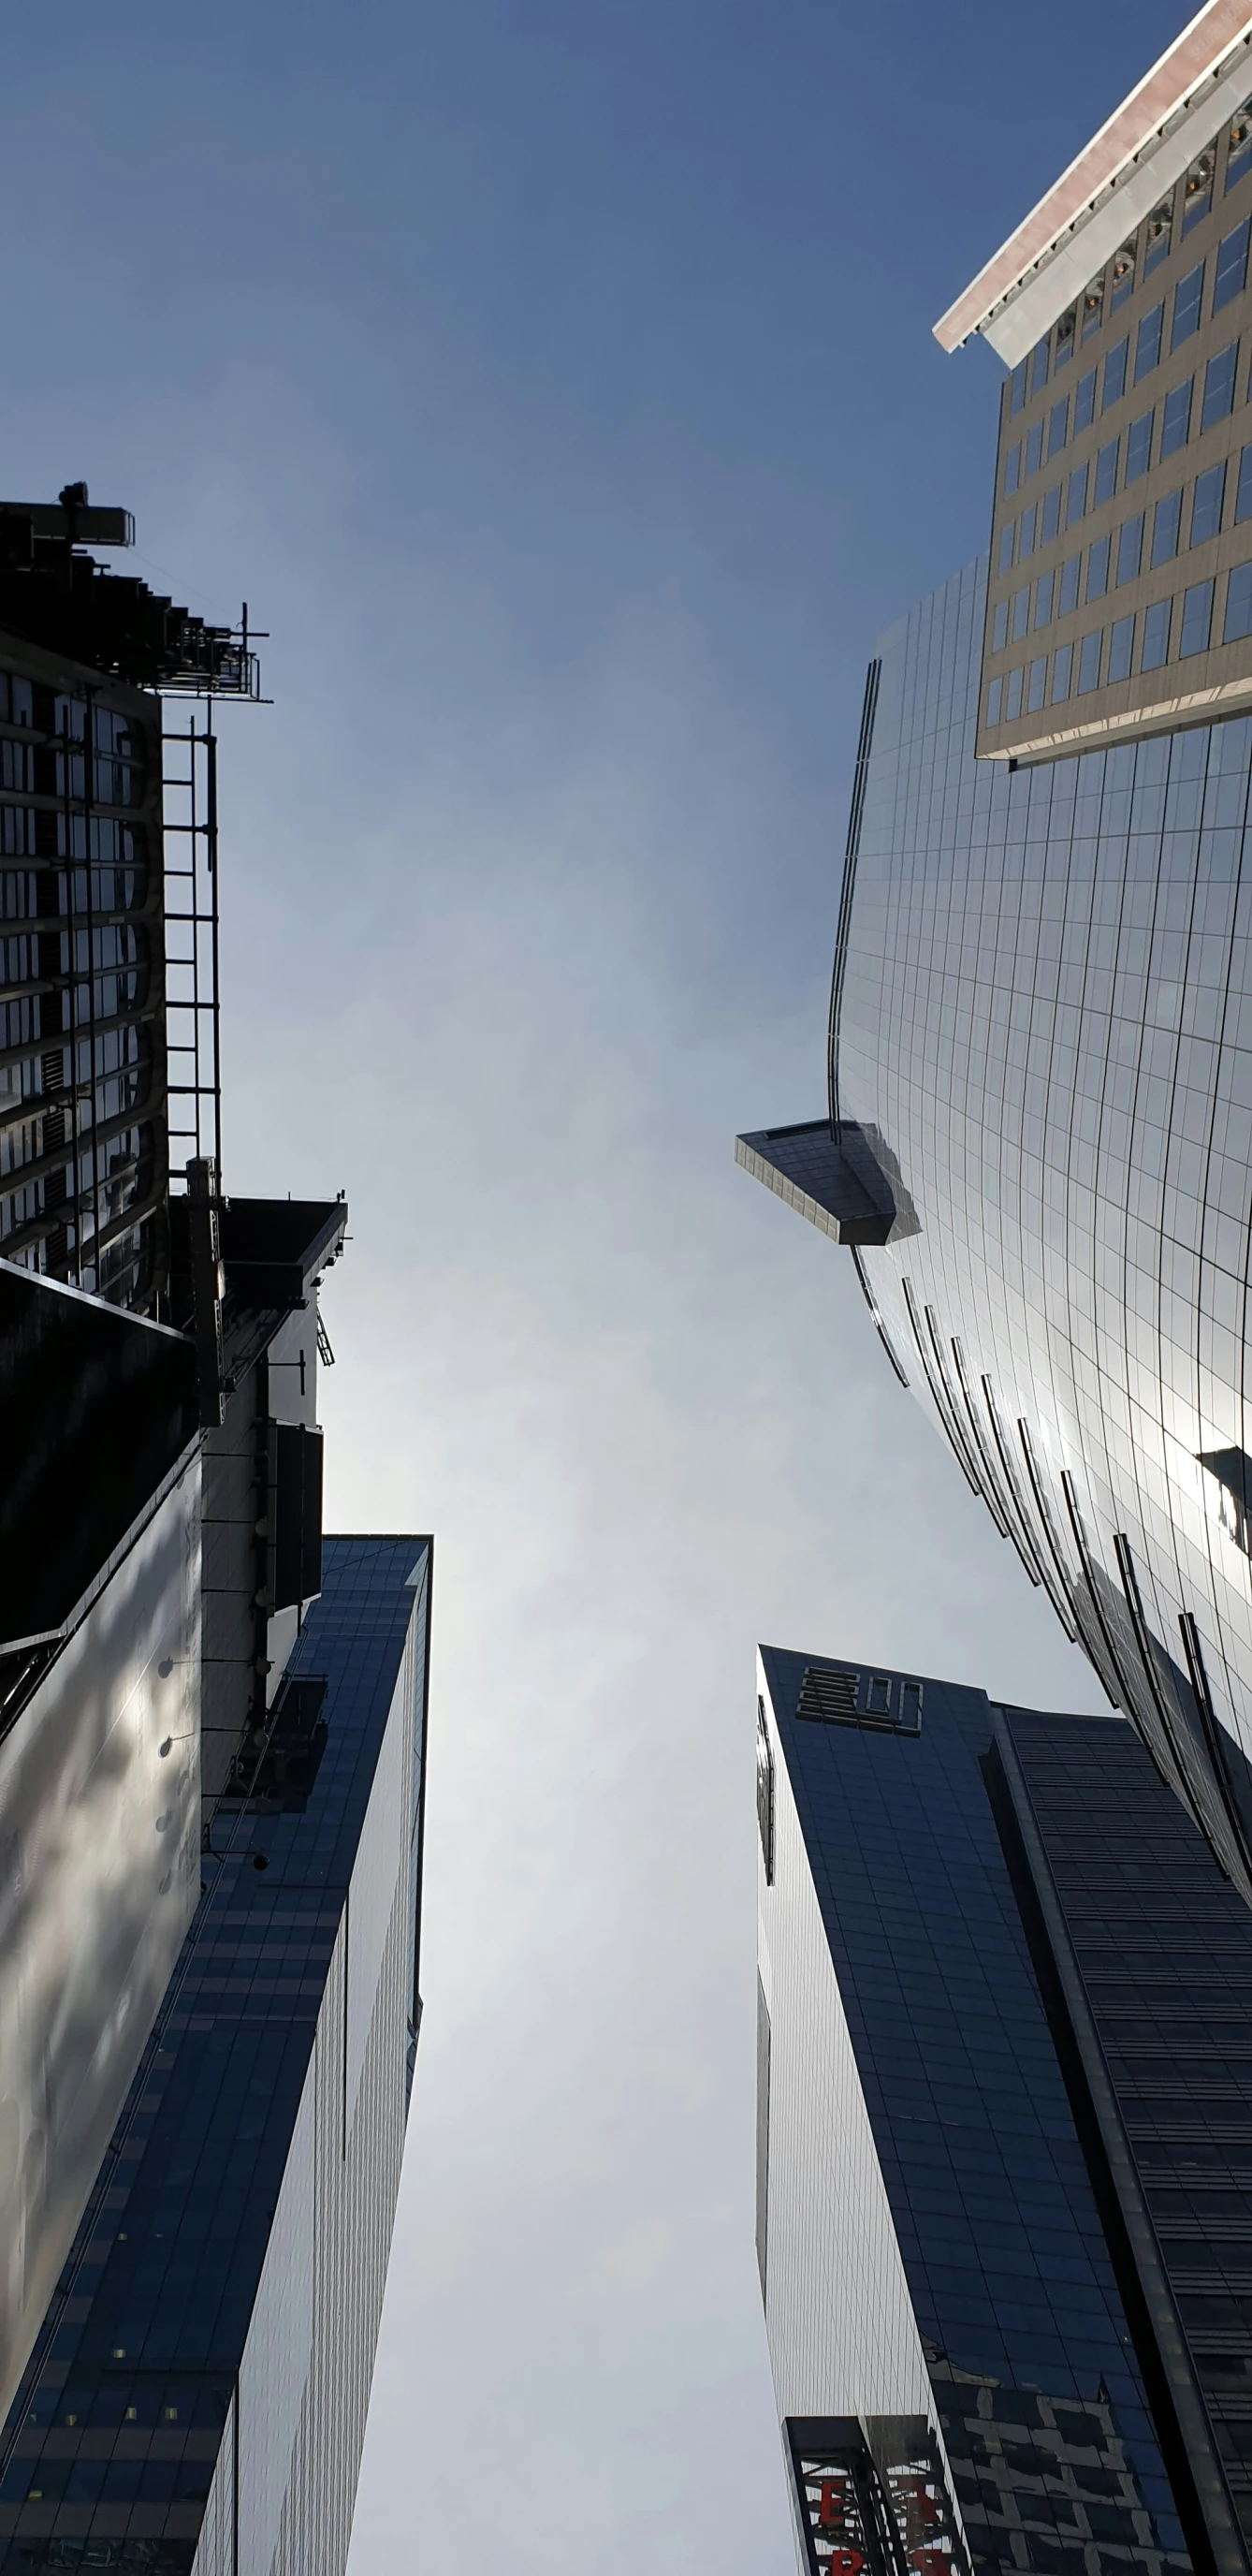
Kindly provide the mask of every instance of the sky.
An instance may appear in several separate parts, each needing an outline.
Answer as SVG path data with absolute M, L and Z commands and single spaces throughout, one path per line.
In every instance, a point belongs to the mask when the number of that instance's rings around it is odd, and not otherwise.
M 829 972 L 863 671 L 875 633 L 981 547 L 990 516 L 997 363 L 982 345 L 945 360 L 930 325 L 1182 22 L 1158 0 L 1055 0 L 1045 20 L 983 1 L 841 0 L 221 0 L 211 12 L 65 1 L 9 19 L 0 123 L 6 326 L 3 498 L 50 499 L 69 478 L 136 513 L 135 571 L 207 616 L 264 627 L 266 705 L 221 716 L 225 1186 L 349 1198 L 352 1243 L 326 1289 L 329 1525 L 436 1534 L 422 2040 L 349 2575 L 790 2576 L 793 2564 L 752 2244 L 755 1878 L 753 1649 L 757 1640 L 935 1673 L 1041 1706 L 1096 1707 L 1098 1691 L 878 1348 L 847 1259 L 733 1167 L 735 1131 L 822 1114 Z

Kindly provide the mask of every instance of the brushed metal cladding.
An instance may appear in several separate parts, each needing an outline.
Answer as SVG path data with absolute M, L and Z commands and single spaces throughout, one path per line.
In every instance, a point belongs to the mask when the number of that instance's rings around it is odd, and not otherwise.
M 191 1461 L 0 1743 L 0 2418 L 7 2409 L 72 2240 L 188 1926 L 199 1890 L 199 1464 Z
M 1252 1557 L 1231 1456 L 1252 1454 L 1247 1377 L 1252 1118 L 1252 859 L 1246 837 L 1252 726 L 1246 717 L 1013 772 L 973 759 L 986 567 L 974 564 L 917 607 L 885 635 L 858 839 L 845 888 L 831 1058 L 832 1113 L 880 1130 L 899 1165 L 919 1230 L 855 1254 L 872 1310 L 964 1472 L 1070 1628 L 1244 1896 L 1252 1894 Z

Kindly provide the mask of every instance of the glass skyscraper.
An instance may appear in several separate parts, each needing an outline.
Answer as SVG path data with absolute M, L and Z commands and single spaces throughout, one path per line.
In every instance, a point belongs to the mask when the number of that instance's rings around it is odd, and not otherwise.
M 1252 1204 L 1252 714 L 1252 622 L 1237 607 L 1252 580 L 1252 109 L 1247 36 L 1238 13 L 1212 0 L 937 327 L 945 347 L 981 330 L 1011 365 L 1002 389 L 992 558 L 962 571 L 881 638 L 869 668 L 837 936 L 827 1115 L 740 1139 L 739 1160 L 851 1251 L 891 1363 L 931 1414 L 971 1483 L 1244 1895 L 1252 1897 L 1252 1444 L 1245 1397 Z
M 265 1762 L 235 1779 L 215 1810 L 199 1905 L 5 2428 L 0 2486 L 0 2567 L 150 2571 L 155 2576 L 333 2576 L 345 2563 L 399 2173 L 418 2022 L 417 1946 L 431 1546 L 421 1537 L 327 1539 L 321 1596 L 308 1611 L 281 1683 Z
M 763 1648 L 758 1676 L 759 1986 L 757 2246 L 798 2548 L 804 2576 L 963 2576 L 1099 2576 L 1202 2568 L 1246 2576 L 1252 2507 L 1252 1918 L 1128 1725 L 993 1706 L 980 1690 Z

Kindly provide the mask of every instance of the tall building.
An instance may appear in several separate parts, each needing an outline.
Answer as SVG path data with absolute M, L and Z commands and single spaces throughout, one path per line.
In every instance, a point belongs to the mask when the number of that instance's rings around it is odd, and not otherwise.
M 267 1739 L 241 1760 L 214 1814 L 198 1908 L 2 2435 L 0 2567 L 151 2569 L 158 2576 L 334 2576 L 346 2559 L 411 2083 L 418 2014 L 418 1917 L 431 1546 L 423 1538 L 329 1539 L 321 1591 L 288 1658 Z
M 993 1706 L 981 1691 L 764 1648 L 758 1676 L 759 1990 L 757 2246 L 799 2556 L 805 2576 L 939 2576 L 972 2568 L 981 2576 L 1114 2576 L 1114 2570 L 1246 2572 L 1252 2521 L 1252 1919 L 1127 1724 Z
M 222 1195 L 218 1053 L 216 748 L 211 700 L 259 692 L 248 629 L 212 629 L 81 551 L 130 542 L 130 520 L 67 486 L 56 505 L 0 505 L 0 904 L 6 925 L 0 1095 L 0 2204 L 0 2564 L 225 2576 L 344 2565 L 416 2043 L 429 1540 L 323 1539 L 318 1369 L 331 1361 L 318 1290 L 344 1245 L 347 1204 Z
M 259 683 L 246 632 L 212 628 L 138 582 L 97 565 L 84 546 L 127 547 L 134 539 L 128 511 L 90 506 L 85 484 L 67 486 L 56 504 L 0 504 L 0 905 L 4 951 L 0 1006 L 0 1256 L 154 1316 L 166 1312 L 171 1125 L 175 1168 L 200 1149 L 187 1107 L 215 1088 L 215 887 L 210 883 L 215 826 L 212 732 L 165 731 L 163 695 L 253 695 Z M 167 888 L 164 834 L 167 788 L 175 805 Z
M 1245 1408 L 1252 1109 L 1252 871 L 1245 856 L 1252 733 L 1252 525 L 1252 303 L 1246 279 L 1252 210 L 1252 12 L 1211 0 L 937 326 L 945 347 L 980 332 L 1003 357 L 992 552 L 892 627 L 875 649 L 866 689 L 836 944 L 827 1111 L 819 1120 L 740 1138 L 739 1160 L 837 1241 L 846 1242 L 888 1357 L 952 1446 L 959 1465 L 1242 1892 L 1252 1898 L 1252 1436 Z

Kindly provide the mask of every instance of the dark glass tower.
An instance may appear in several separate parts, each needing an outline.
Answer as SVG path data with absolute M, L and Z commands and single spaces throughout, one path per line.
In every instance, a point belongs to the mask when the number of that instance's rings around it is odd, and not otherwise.
M 1252 1921 L 1126 1724 L 994 1707 L 979 1691 L 765 1649 L 760 1670 L 758 1809 L 761 1825 L 758 2254 L 803 2567 L 854 2576 L 847 2549 L 874 2575 L 955 2568 L 1108 2576 L 1116 2569 L 1246 2569 L 1252 2497 Z
M 6 2426 L 0 2494 L 0 2567 L 109 2569 L 195 2576 L 336 2576 L 346 2558 L 416 2044 L 419 1894 L 430 1542 L 392 1537 L 327 1540 L 322 1588 L 288 1660 L 263 1750 L 237 1771 L 215 1813 L 198 1908 Z
M 944 346 L 982 331 L 1014 370 L 1002 385 L 993 557 L 960 573 L 881 637 L 868 673 L 836 942 L 827 1114 L 740 1139 L 740 1161 L 851 1252 L 886 1353 L 951 1445 L 959 1465 L 1245 1896 L 1252 1896 L 1252 1447 L 1247 1376 L 1252 1114 L 1252 716 L 1252 608 L 1252 447 L 1247 400 L 1252 377 L 1252 109 L 1245 33 L 1212 0 L 938 327 Z

